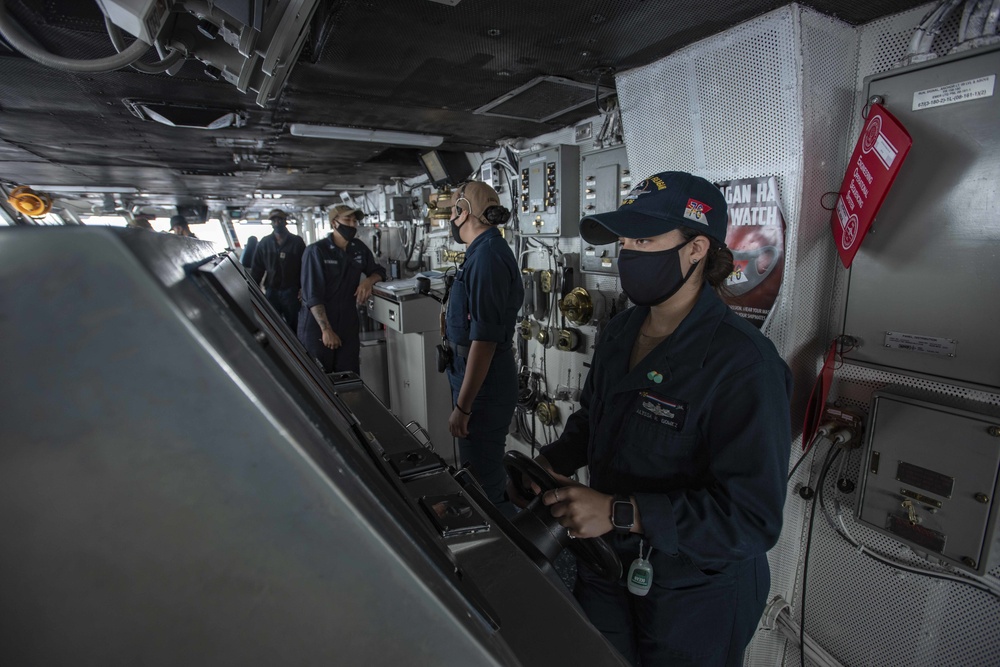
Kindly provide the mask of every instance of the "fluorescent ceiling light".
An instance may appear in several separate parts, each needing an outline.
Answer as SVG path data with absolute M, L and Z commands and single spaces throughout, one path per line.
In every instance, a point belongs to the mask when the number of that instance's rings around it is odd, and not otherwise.
M 358 128 L 293 123 L 290 127 L 290 133 L 295 136 L 388 144 L 415 146 L 433 148 L 441 145 L 443 141 L 443 136 L 384 130 L 377 130 Z
M 81 193 L 110 193 L 133 194 L 138 193 L 138 188 L 131 186 L 76 186 L 54 185 L 32 185 L 31 187 L 37 191 L 52 192 Z
M 271 196 L 275 199 L 278 199 L 282 197 L 311 196 L 331 198 L 337 198 L 337 193 L 327 190 L 282 190 L 280 193 L 276 192 Z

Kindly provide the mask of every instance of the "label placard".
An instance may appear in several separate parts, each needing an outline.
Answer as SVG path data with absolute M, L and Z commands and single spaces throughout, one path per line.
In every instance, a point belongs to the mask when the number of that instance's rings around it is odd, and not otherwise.
M 957 341 L 951 339 L 895 332 L 885 332 L 884 347 L 949 357 L 955 357 L 957 353 Z
M 985 98 L 993 96 L 996 75 L 989 75 L 974 79 L 929 89 L 913 92 L 912 111 L 926 110 L 930 108 Z

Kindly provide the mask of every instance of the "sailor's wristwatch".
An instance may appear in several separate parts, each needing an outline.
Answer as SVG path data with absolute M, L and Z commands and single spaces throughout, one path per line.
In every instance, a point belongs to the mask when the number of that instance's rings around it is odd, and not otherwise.
M 629 496 L 625 495 L 615 495 L 612 502 L 611 522 L 616 532 L 624 534 L 629 534 L 635 523 L 635 509 Z

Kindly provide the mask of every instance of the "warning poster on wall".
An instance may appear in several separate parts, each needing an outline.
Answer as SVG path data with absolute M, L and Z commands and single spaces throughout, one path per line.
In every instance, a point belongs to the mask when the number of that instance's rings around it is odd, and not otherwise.
M 785 221 L 780 204 L 776 178 L 772 177 L 742 179 L 719 183 L 719 187 L 726 199 L 729 217 L 726 241 L 734 256 L 734 269 L 724 285 L 729 294 L 724 298 L 733 310 L 759 328 L 764 325 L 776 301 L 783 278 L 785 258 Z

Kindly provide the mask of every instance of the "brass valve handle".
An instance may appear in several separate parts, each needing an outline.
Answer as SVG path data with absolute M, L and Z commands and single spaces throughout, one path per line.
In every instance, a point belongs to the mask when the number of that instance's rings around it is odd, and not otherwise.
M 593 301 L 587 290 L 581 287 L 577 287 L 570 291 L 559 303 L 559 307 L 560 311 L 567 320 L 574 324 L 581 325 L 589 323 L 593 315 L 594 309 Z

